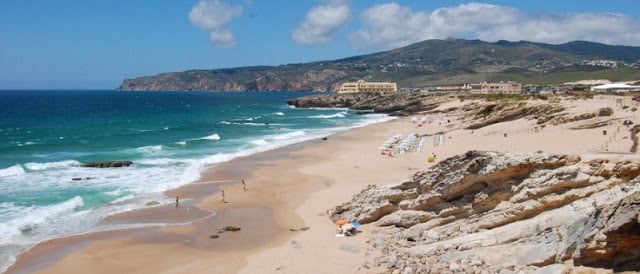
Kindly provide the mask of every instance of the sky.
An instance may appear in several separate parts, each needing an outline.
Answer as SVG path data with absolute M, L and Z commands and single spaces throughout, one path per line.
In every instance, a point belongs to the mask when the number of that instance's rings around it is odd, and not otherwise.
M 393 49 L 428 39 L 465 38 L 494 42 L 500 40 L 518 41 L 523 40 L 556 44 L 577 40 L 583 40 L 616 45 L 640 46 L 640 0 L 503 0 L 489 1 L 426 0 L 400 1 L 352 0 L 133 0 L 122 1 L 102 0 L 0 0 L 0 89 L 115 89 L 125 79 L 193 69 L 210 69 L 264 65 L 270 66 L 337 59 Z

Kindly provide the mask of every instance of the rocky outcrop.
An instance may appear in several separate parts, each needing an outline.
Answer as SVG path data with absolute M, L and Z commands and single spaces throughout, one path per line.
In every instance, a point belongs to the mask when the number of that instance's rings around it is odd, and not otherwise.
M 436 108 L 443 99 L 445 99 L 432 94 L 399 92 L 385 93 L 367 92 L 363 93 L 330 94 L 309 96 L 287 100 L 287 104 L 301 108 L 320 107 L 344 107 L 356 110 L 371 110 L 376 113 L 388 113 L 394 115 L 406 115 L 423 111 L 427 111 Z
M 544 117 L 561 112 L 565 109 L 559 105 L 551 104 L 524 105 L 508 102 L 499 102 L 501 103 L 484 104 L 479 106 L 479 109 L 472 110 L 475 122 L 466 127 L 468 129 L 477 129 L 494 124 L 515 120 L 527 117 Z M 541 124 L 545 122 L 539 118 L 538 123 Z
M 82 167 L 99 168 L 105 168 L 122 167 L 126 167 L 131 165 L 134 163 L 131 161 L 100 161 L 98 162 L 89 162 L 81 165 Z
M 332 219 L 348 219 L 379 226 L 377 237 L 369 241 L 375 248 L 383 250 L 384 255 L 371 264 L 397 270 L 401 273 L 440 273 L 445 271 L 498 272 L 504 270 L 531 272 L 545 268 L 567 268 L 566 262 L 571 261 L 577 265 L 618 270 L 640 270 L 640 160 L 610 160 L 603 158 L 583 159 L 577 156 L 536 153 L 507 153 L 470 151 L 465 154 L 446 159 L 428 170 L 416 173 L 410 178 L 398 184 L 366 188 L 351 201 L 335 207 Z

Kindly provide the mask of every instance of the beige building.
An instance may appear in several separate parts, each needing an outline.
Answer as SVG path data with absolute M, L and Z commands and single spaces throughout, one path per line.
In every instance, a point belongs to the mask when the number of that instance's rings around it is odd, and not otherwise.
M 397 84 L 393 82 L 367 82 L 363 80 L 359 80 L 356 82 L 350 82 L 344 83 L 339 87 L 338 93 L 348 93 L 369 92 L 397 92 Z
M 508 81 L 510 82 L 505 82 L 493 83 L 485 82 L 474 84 L 470 84 L 471 89 L 469 90 L 473 93 L 494 93 L 513 94 L 522 93 L 522 85 L 519 83 Z

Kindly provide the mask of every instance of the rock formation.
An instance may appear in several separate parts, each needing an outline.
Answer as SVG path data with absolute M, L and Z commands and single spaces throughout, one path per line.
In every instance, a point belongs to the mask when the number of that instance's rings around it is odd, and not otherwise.
M 399 92 L 401 93 L 382 93 L 369 92 L 365 93 L 330 94 L 309 96 L 287 100 L 287 104 L 301 108 L 320 107 L 345 107 L 356 110 L 371 110 L 376 113 L 387 113 L 393 115 L 406 115 L 418 112 L 431 110 L 437 107 L 445 98 L 432 94 Z
M 134 163 L 131 161 L 99 161 L 97 162 L 89 162 L 81 165 L 82 167 L 101 168 L 125 167 L 132 165 Z
M 383 251 L 383 255 L 370 264 L 387 268 L 395 273 L 441 273 L 445 272 L 492 273 L 511 271 L 561 273 L 577 266 L 612 269 L 616 271 L 640 270 L 640 161 L 596 155 L 576 156 L 539 153 L 507 153 L 471 151 L 445 160 L 428 170 L 419 172 L 399 184 L 366 188 L 349 202 L 335 207 L 332 219 L 346 219 L 377 225 L 377 236 L 369 241 L 372 246 Z

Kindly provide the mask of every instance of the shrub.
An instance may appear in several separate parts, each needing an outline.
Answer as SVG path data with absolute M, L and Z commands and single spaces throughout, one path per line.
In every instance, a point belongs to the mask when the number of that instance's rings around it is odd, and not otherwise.
M 599 111 L 598 117 L 599 116 L 611 116 L 613 114 L 613 110 L 611 108 L 607 107 L 608 108 L 601 108 Z

